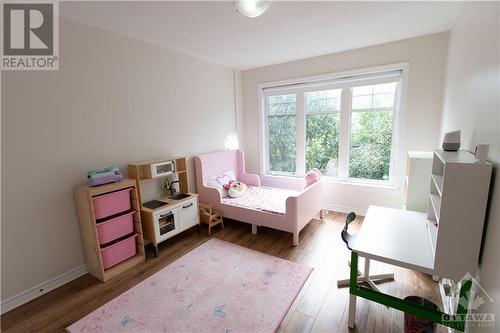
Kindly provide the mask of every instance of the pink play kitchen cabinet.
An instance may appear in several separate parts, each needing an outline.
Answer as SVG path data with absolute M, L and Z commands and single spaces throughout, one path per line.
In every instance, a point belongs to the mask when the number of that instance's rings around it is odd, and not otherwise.
M 92 187 L 85 185 L 78 186 L 75 190 L 75 195 L 83 244 L 89 272 L 101 281 L 106 281 L 137 264 L 145 260 L 143 234 L 141 225 L 140 208 L 135 180 L 125 179 L 121 182 Z

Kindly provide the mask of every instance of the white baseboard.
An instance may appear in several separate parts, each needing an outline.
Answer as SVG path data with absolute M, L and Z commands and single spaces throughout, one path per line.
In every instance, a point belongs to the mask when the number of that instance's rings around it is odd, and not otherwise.
M 349 207 L 325 203 L 322 204 L 324 210 L 325 209 L 331 211 L 339 212 L 344 213 L 354 212 L 358 215 L 365 216 L 367 211 L 367 209 Z
M 61 286 L 89 272 L 86 265 L 82 265 L 42 283 L 31 288 L 21 292 L 6 299 L 1 301 L 0 313 L 3 314 L 15 308 L 36 298 Z

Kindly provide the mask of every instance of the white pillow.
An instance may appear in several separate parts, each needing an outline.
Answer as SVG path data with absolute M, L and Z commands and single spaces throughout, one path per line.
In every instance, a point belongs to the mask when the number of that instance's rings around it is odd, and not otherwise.
M 205 184 L 206 187 L 214 188 L 220 192 L 221 197 L 224 197 L 224 194 L 225 190 L 223 186 L 219 184 L 215 178 L 216 177 L 210 177 L 206 179 Z
M 236 178 L 235 174 L 233 170 L 227 170 L 222 173 L 218 175 L 206 178 L 205 182 L 205 186 L 217 189 L 221 195 L 221 197 L 227 197 L 228 195 L 227 191 L 224 187 L 224 185 L 229 183 L 230 180 L 236 180 Z

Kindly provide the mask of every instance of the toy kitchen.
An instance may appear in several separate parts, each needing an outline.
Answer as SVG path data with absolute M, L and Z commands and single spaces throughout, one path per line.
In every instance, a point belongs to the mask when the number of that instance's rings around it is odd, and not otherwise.
M 140 211 L 141 211 L 142 226 L 144 238 L 154 246 L 155 256 L 158 256 L 158 244 L 192 227 L 199 225 L 198 204 L 197 194 L 188 192 L 188 178 L 185 157 L 172 157 L 163 159 L 139 162 L 128 165 L 128 177 L 135 179 L 137 183 L 138 198 L 141 203 Z

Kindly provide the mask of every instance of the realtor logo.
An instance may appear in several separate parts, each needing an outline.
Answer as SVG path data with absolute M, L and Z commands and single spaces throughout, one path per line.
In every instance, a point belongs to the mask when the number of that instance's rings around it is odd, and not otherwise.
M 461 297 L 458 299 L 458 303 L 465 308 L 468 308 L 476 312 L 480 306 L 487 302 L 492 303 L 494 302 L 492 298 L 473 276 L 469 273 L 466 273 L 460 281 L 472 280 L 473 286 L 468 297 Z
M 495 327 L 495 313 L 484 312 L 480 310 L 483 304 L 488 303 L 494 303 L 493 299 L 479 283 L 470 273 L 466 273 L 459 283 L 462 284 L 467 281 L 471 281 L 472 285 L 468 296 L 460 296 L 460 291 L 456 285 L 452 288 L 451 293 L 457 301 L 459 308 L 468 309 L 468 313 L 458 314 L 443 314 L 442 318 L 444 322 L 458 322 L 467 327 L 480 327 L 484 328 L 489 327 Z
M 26 2 L 3 2 L 2 7 L 3 29 L 2 53 L 1 70 L 58 70 L 58 2 L 38 2 L 34 3 Z

